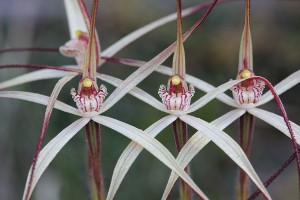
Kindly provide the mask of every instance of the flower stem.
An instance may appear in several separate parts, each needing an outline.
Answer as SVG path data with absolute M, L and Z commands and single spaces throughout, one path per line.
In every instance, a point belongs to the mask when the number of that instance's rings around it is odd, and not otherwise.
M 94 121 L 90 121 L 85 127 L 86 131 L 86 139 L 88 146 L 88 160 L 90 176 L 91 183 L 92 197 L 93 200 L 104 200 L 105 198 L 103 183 L 102 179 L 101 162 L 101 142 L 100 125 Z
M 244 151 L 248 158 L 250 155 L 253 137 L 254 123 L 254 116 L 248 113 L 245 113 L 244 115 L 240 117 L 239 122 L 239 142 L 241 147 Z M 242 200 L 246 199 L 248 195 L 249 191 L 249 178 L 245 172 L 241 169 L 239 169 L 239 174 L 237 192 L 237 199 Z
M 179 119 L 177 119 L 177 120 L 173 122 L 173 129 L 174 137 L 176 145 L 177 151 L 180 152 L 180 151 L 185 144 L 187 142 L 188 138 L 187 124 Z M 188 185 L 182 180 L 181 179 L 180 190 L 180 199 L 183 200 L 191 200 L 192 198 L 192 191 Z M 186 173 L 190 175 L 190 169 L 188 165 L 185 169 Z

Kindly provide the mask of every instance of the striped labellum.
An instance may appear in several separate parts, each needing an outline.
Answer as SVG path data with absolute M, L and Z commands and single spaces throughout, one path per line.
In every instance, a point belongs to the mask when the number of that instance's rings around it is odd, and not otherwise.
M 105 86 L 103 85 L 100 86 L 99 91 L 97 85 L 95 81 L 91 79 L 86 77 L 80 81 L 79 88 L 77 94 L 74 88 L 71 89 L 71 93 L 72 97 L 78 108 L 81 113 L 94 113 L 94 112 L 98 113 L 100 110 L 104 100 L 107 94 L 107 90 Z
M 263 81 L 259 80 L 249 79 L 251 80 L 246 80 L 232 87 L 232 91 L 234 99 L 237 103 L 241 105 L 246 104 L 257 103 L 262 94 L 265 84 Z M 238 75 L 237 79 L 243 79 L 252 77 L 254 74 L 252 70 L 246 69 L 248 70 L 241 70 Z
M 158 92 L 159 95 L 162 99 L 162 101 L 165 105 L 168 110 L 177 110 L 184 111 L 188 110 L 191 100 L 195 92 L 193 85 L 190 85 L 188 90 L 187 85 L 183 79 L 179 76 L 175 75 L 170 78 L 169 77 L 168 86 L 168 90 L 165 85 L 161 85 Z

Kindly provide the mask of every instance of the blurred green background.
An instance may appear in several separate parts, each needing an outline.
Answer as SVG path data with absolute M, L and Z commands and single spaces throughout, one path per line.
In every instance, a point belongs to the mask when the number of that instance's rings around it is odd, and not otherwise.
M 254 55 L 254 68 L 257 75 L 263 76 L 275 84 L 300 68 L 300 1 L 252 0 L 252 23 L 251 24 Z M 244 9 L 243 0 L 217 6 L 206 20 L 185 43 L 187 67 L 187 72 L 216 86 L 236 77 L 239 46 L 243 25 Z M 44 106 L 18 100 L 0 99 L 0 200 L 21 199 L 27 175 L 37 143 L 45 110 Z M 0 48 L 27 47 L 59 47 L 69 40 L 69 34 L 63 1 L 15 0 L 0 0 Z M 86 151 L 84 132 L 82 131 L 67 144 L 50 165 L 38 184 L 32 199 L 42 200 L 76 200 L 89 199 Z M 126 1 L 118 0 L 110 1 L 101 1 L 97 22 L 97 28 L 103 50 L 122 37 L 140 27 L 175 11 L 176 7 L 176 0 L 130 0 Z M 237 166 L 214 144 L 210 142 L 191 163 L 193 178 L 202 190 L 212 199 L 235 199 L 235 183 L 237 176 Z M 160 199 L 170 171 L 149 153 L 143 152 L 133 165 L 117 193 L 116 199 L 142 199 L 147 200 Z M 266 180 L 292 153 L 292 143 L 288 138 L 264 122 L 257 120 L 251 159 L 252 163 L 262 180 Z M 144 36 L 118 53 L 117 56 L 148 61 L 176 39 L 176 23 L 172 22 Z M 128 94 L 103 115 L 113 117 L 142 129 L 146 128 L 165 115 Z M 113 169 L 119 156 L 130 141 L 126 138 L 106 127 L 102 127 L 103 161 L 103 170 L 106 188 L 108 188 Z M 74 59 L 66 58 L 57 53 L 38 53 L 8 53 L 0 55 L 0 64 L 43 64 L 60 66 L 75 63 Z M 269 188 L 271 196 L 275 199 L 298 199 L 298 189 L 296 166 L 294 162 Z M 296 86 L 281 96 L 290 119 L 300 125 L 299 86 Z M 76 117 L 54 110 L 44 142 L 48 142 L 65 127 L 74 121 Z M 211 121 L 232 109 L 219 101 L 215 100 L 192 115 Z M 7 89 L 29 91 L 49 95 L 57 80 L 48 80 L 35 82 Z M 154 72 L 138 86 L 158 98 L 157 92 L 160 84 L 166 84 L 167 77 Z M 123 79 L 133 72 L 134 68 L 111 63 L 107 63 L 100 68 L 101 73 L 109 74 Z M 157 138 L 176 156 L 171 127 L 167 127 Z M 77 86 L 79 77 L 65 86 L 58 99 L 75 106 L 69 94 L 70 89 Z M 32 70 L 16 69 L 5 69 L 0 71 L 0 82 Z M 183 30 L 188 29 L 204 12 L 199 12 L 183 20 Z M 237 139 L 237 122 L 224 130 L 233 138 Z M 206 2 L 207 0 L 187 0 L 182 2 L 184 8 Z M 262 108 L 279 114 L 274 102 L 270 102 Z M 176 186 L 169 199 L 179 199 Z M 202 91 L 198 91 L 192 102 L 203 95 Z M 105 83 L 110 94 L 114 89 L 110 84 Z M 171 58 L 164 63 L 170 66 Z M 194 129 L 190 128 L 190 134 L 195 133 Z M 91 6 L 91 0 L 86 3 Z

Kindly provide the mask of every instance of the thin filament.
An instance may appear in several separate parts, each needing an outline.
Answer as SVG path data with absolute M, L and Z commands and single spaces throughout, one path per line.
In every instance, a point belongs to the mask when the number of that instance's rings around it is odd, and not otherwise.
M 58 48 L 52 48 L 36 47 L 30 47 L 28 48 L 12 48 L 2 49 L 0 50 L 0 54 L 12 52 L 57 52 L 58 54 L 59 50 Z
M 296 156 L 296 152 L 295 152 L 286 160 L 288 161 L 284 162 L 278 170 L 264 183 L 264 186 L 267 187 L 284 171 L 291 163 L 291 162 L 295 160 Z M 262 192 L 259 190 L 255 191 L 248 199 L 248 200 L 252 200 L 259 196 L 259 194 Z M 298 147 L 298 151 L 300 150 Z

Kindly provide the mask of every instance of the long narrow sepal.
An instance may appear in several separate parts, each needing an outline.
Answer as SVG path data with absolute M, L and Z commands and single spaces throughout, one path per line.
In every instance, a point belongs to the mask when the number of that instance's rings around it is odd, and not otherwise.
M 27 92 L 17 91 L 0 91 L 0 97 L 5 98 L 18 99 L 36 103 L 38 104 L 45 105 L 47 106 L 50 98 L 47 96 L 36 93 Z M 57 100 L 56 101 L 54 107 L 55 108 L 64 112 L 65 112 L 78 116 L 82 116 L 82 114 L 77 110 L 79 109 L 69 106 L 69 105 Z
M 59 93 L 64 85 L 73 78 L 75 77 L 71 75 L 69 76 L 67 76 L 59 80 L 52 92 L 48 102 L 41 131 L 37 147 L 33 158 L 33 162 L 28 183 L 28 185 L 26 184 L 27 187 L 25 189 L 25 200 L 28 200 L 30 197 L 30 193 L 35 173 L 35 169 L 37 161 L 40 151 L 41 150 L 44 136 L 48 127 L 49 121 L 57 98 L 59 94 Z
M 271 198 L 268 192 L 264 186 L 262 182 L 256 173 L 247 157 L 239 145 L 230 137 L 225 133 L 209 123 L 195 117 L 187 115 L 182 115 L 178 117 L 199 131 L 203 132 L 220 148 L 237 164 L 243 169 L 257 186 L 262 192 L 263 194 L 267 199 L 271 199 Z
M 176 19 L 176 13 L 175 13 L 155 21 L 131 33 L 118 41 L 104 51 L 102 52 L 103 56 L 112 56 L 126 46 L 134 41 L 138 38 L 160 26 L 161 26 Z M 88 32 L 86 26 L 89 27 L 90 25 L 90 17 L 84 4 L 82 0 L 65 0 L 67 12 L 71 12 L 70 17 L 68 17 L 69 21 L 70 27 L 71 38 L 75 37 L 75 31 L 79 29 Z M 36 75 L 32 72 L 27 74 L 30 75 L 32 73 L 32 77 L 27 77 L 19 76 L 19 78 L 15 78 L 7 81 L 7 86 L 5 82 L 0 83 L 0 89 L 32 81 L 45 79 L 52 78 L 57 78 L 62 77 L 63 73 L 62 71 L 61 75 L 54 75 L 50 76 L 50 71 L 42 71 L 46 73 L 40 73 L 43 75 L 39 75 L 39 70 Z M 202 9 L 209 7 L 211 3 L 207 3 L 195 6 L 182 10 L 182 16 L 187 16 L 192 14 Z M 10 82 L 16 79 L 16 83 Z M 222 3 L 227 1 L 221 1 Z M 77 8 L 80 7 L 80 9 Z M 95 43 L 98 44 L 98 42 Z M 29 79 L 32 78 L 32 80 Z
M 103 112 L 107 110 L 111 107 L 118 101 L 134 87 L 150 74 L 161 64 L 174 52 L 177 43 L 173 43 L 159 54 L 152 59 L 133 73 L 125 80 L 123 82 L 109 97 L 104 103 L 103 108 L 104 104 L 106 109 L 102 108 Z M 194 31 L 206 18 L 212 10 L 216 4 L 218 0 L 214 0 L 213 3 L 211 3 L 209 7 L 203 16 L 183 35 L 183 41 L 185 41 Z
M 185 79 L 187 83 L 189 83 L 195 87 L 207 93 L 215 89 L 215 87 L 210 84 L 195 77 L 187 74 Z M 138 60 L 129 59 L 112 57 L 102 57 L 102 59 L 103 59 L 114 62 L 119 63 L 130 66 L 139 67 L 143 66 L 146 62 Z M 234 100 L 231 97 L 224 93 L 222 93 L 215 97 L 222 102 L 230 106 L 234 107 L 238 107 Z M 157 72 L 168 76 L 172 76 L 173 73 L 171 68 L 169 67 L 168 67 L 160 65 L 155 71 Z
M 22 200 L 28 200 L 30 197 L 37 183 L 41 176 L 48 166 L 58 153 L 73 136 L 90 121 L 86 118 L 82 118 L 78 120 L 77 120 L 67 127 L 62 131 L 45 146 L 41 151 L 36 162 L 35 173 L 31 181 L 30 180 L 33 164 L 30 168 L 25 187 L 25 189 Z M 29 188 L 29 184 L 31 185 L 29 191 L 27 191 L 27 188 Z
M 182 16 L 181 12 L 182 12 L 181 0 L 177 0 L 177 34 L 176 47 L 174 52 L 172 68 L 173 70 L 173 75 L 178 75 L 182 78 L 185 79 L 186 68 L 185 63 L 185 54 L 182 37 Z
M 197 110 L 208 103 L 213 99 L 227 90 L 231 88 L 235 85 L 245 80 L 231 80 L 219 86 L 202 97 L 192 104 L 191 104 L 187 113 L 189 113 L 193 112 Z
M 78 0 L 64 0 L 65 7 L 67 15 L 68 22 L 70 34 L 70 38 L 73 39 L 77 37 L 75 32 L 79 30 L 83 32 L 88 32 L 89 26 L 86 21 L 86 20 L 84 19 L 88 17 L 83 13 Z
M 143 90 L 137 87 L 136 87 L 129 91 L 129 95 L 130 94 L 135 97 L 152 106 L 152 107 L 157 109 L 161 111 L 167 112 L 167 110 L 165 108 L 164 104 L 163 104 L 154 97 L 149 94 Z M 96 73 L 96 77 L 117 87 L 122 83 L 122 80 L 119 79 L 108 75 Z M 106 105 L 104 105 L 100 111 L 101 114 L 103 108 L 104 110 Z
M 14 52 L 54 52 L 58 53 L 59 51 L 59 49 L 58 48 L 54 48 L 40 47 L 26 47 L 28 48 L 24 47 L 26 48 L 14 48 L 0 49 L 0 54 Z
M 106 49 L 102 52 L 102 56 L 110 57 L 114 55 L 129 44 L 136 40 L 147 33 L 165 24 L 175 20 L 176 18 L 177 13 L 174 13 L 169 15 L 152 22 L 136 30 L 122 38 Z M 199 11 L 200 10 L 207 8 L 211 6 L 211 3 L 206 3 L 199 5 L 188 8 L 183 10 L 182 13 L 182 17 L 188 16 Z M 225 1 L 220 1 L 220 3 L 223 2 L 227 2 Z M 103 63 L 106 60 L 102 60 Z
M 276 90 L 277 95 L 280 95 L 296 85 L 300 83 L 300 70 L 297 71 L 290 75 L 286 78 L 280 82 L 276 85 L 274 87 L 275 92 Z M 274 98 L 273 93 L 272 95 L 271 91 L 269 91 L 262 95 L 259 101 L 256 105 L 259 106 L 264 104 L 268 102 Z
M 298 176 L 298 182 L 299 192 L 300 190 L 300 154 L 295 136 L 295 134 L 292 127 L 285 109 L 282 102 L 271 83 L 266 79 L 262 77 L 257 77 L 254 79 L 257 79 L 264 82 L 269 88 L 272 94 L 273 95 L 279 110 L 280 111 L 290 135 L 295 153 L 296 153 L 297 166 Z
M 135 160 L 142 151 L 143 149 L 144 148 L 137 143 L 133 141 L 128 145 L 119 158 L 115 167 L 114 170 L 111 181 L 107 197 L 107 200 L 112 200 L 114 197 L 121 183 L 129 169 L 132 165 Z M 155 137 L 165 128 L 174 121 L 178 117 L 172 116 L 167 116 L 156 122 L 146 129 L 145 132 L 149 133 L 150 136 Z
M 9 68 L 23 68 L 40 69 L 49 69 L 61 71 L 76 72 L 78 72 L 78 70 L 70 68 L 61 67 L 55 66 L 44 65 L 28 64 L 15 64 L 13 65 L 2 65 L 1 64 L 0 69 Z
M 240 46 L 239 59 L 239 66 L 238 71 L 245 69 L 249 69 L 253 71 L 253 61 L 252 42 L 250 28 L 250 0 L 245 0 L 245 20 L 244 29 L 242 35 Z
M 271 112 L 257 108 L 252 108 L 247 110 L 249 113 L 264 121 L 277 129 L 288 137 L 291 138 L 291 135 L 288 129 L 287 128 L 286 123 L 283 117 L 275 114 Z M 300 126 L 295 123 L 290 121 L 291 126 L 294 131 L 295 137 L 295 139 L 298 145 L 300 145 Z
M 16 77 L 0 83 L 0 89 L 4 89 L 10 87 L 20 85 L 25 83 L 29 83 L 34 81 L 51 79 L 55 78 L 59 78 L 72 74 L 77 75 L 73 73 L 65 71 L 60 71 L 44 69 L 45 70 L 40 70 L 32 72 L 27 73 Z
M 200 131 L 198 131 L 190 138 L 179 153 L 176 159 L 179 165 L 183 168 L 185 168 L 196 155 L 211 141 L 209 137 L 204 133 Z M 231 111 L 210 123 L 221 130 L 222 130 L 232 123 L 234 121 L 239 117 L 245 113 L 246 111 L 238 109 Z M 166 200 L 170 193 L 178 177 L 178 175 L 172 171 L 162 197 L 162 200 Z
M 122 134 L 142 146 L 146 149 L 163 163 L 178 174 L 195 192 L 200 198 L 204 199 L 208 199 L 206 195 L 202 192 L 192 180 L 186 173 L 183 169 L 180 168 L 175 159 L 169 151 L 160 143 L 155 139 L 148 134 L 130 125 L 124 123 L 115 119 L 103 116 L 97 116 L 91 119 L 94 121 L 112 129 Z
M 97 65 L 97 60 L 100 59 L 99 56 L 101 54 L 98 54 L 96 46 L 95 34 L 96 28 L 95 29 L 96 18 L 98 7 L 98 0 L 93 0 L 93 9 L 92 14 L 89 31 L 89 39 L 87 49 L 84 58 L 84 63 L 82 67 L 83 73 L 83 77 L 95 78 L 96 71 Z

